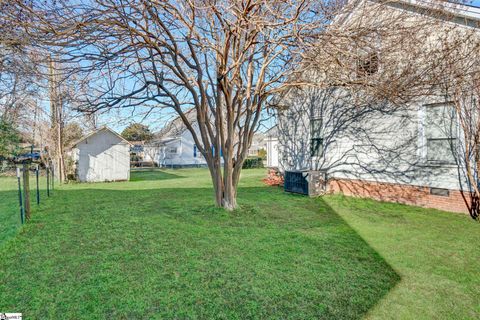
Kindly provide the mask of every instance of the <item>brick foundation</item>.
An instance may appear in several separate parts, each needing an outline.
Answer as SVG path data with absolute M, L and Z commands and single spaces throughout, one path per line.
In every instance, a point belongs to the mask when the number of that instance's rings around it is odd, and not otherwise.
M 456 190 L 449 190 L 449 196 L 431 195 L 429 187 L 420 187 L 416 186 L 374 182 L 358 180 L 336 179 L 329 179 L 327 188 L 328 192 L 344 194 L 348 196 L 352 196 L 375 199 L 380 201 L 395 202 L 406 204 L 438 209 L 451 212 L 468 213 L 467 207 L 460 191 Z

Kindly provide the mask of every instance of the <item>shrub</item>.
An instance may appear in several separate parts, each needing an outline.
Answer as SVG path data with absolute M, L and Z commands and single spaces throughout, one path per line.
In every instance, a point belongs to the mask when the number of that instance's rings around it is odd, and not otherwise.
M 247 158 L 244 163 L 242 168 L 245 169 L 260 168 L 264 168 L 263 161 L 264 160 L 260 157 L 250 157 L 252 158 Z
M 267 158 L 267 152 L 266 150 L 262 148 L 262 150 L 261 148 L 258 152 L 258 156 L 260 157 L 264 160 L 268 159 Z
M 76 180 L 76 163 L 73 159 L 72 157 L 67 156 L 65 159 L 65 169 L 68 181 L 72 181 Z

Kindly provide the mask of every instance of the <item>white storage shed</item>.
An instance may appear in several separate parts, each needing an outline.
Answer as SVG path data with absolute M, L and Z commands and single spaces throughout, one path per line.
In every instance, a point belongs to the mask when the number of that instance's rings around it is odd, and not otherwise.
M 71 154 L 75 163 L 77 180 L 84 182 L 126 181 L 130 179 L 130 143 L 114 131 L 107 127 L 102 127 L 79 140 L 73 144 Z

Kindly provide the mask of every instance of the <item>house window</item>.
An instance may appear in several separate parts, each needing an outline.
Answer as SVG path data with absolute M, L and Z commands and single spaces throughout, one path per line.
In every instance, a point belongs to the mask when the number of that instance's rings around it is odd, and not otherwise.
M 196 158 L 197 156 L 197 148 L 196 144 L 194 144 L 193 149 L 193 157 Z
M 425 132 L 426 140 L 426 159 L 429 164 L 455 164 L 455 151 L 457 143 L 457 123 L 453 106 L 446 104 L 438 104 L 426 106 Z
M 310 149 L 311 157 L 319 157 L 323 155 L 323 138 L 321 132 L 322 124 L 322 120 L 320 119 L 311 119 L 310 122 Z

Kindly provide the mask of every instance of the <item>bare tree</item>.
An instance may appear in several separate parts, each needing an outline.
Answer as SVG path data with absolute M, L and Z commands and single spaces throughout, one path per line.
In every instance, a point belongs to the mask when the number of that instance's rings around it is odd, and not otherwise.
M 289 100 L 283 94 L 293 87 L 312 86 L 322 89 L 339 88 L 348 91 L 351 107 L 366 105 L 381 108 L 382 113 L 389 114 L 431 96 L 438 96 L 442 83 L 439 76 L 445 71 L 443 61 L 454 51 L 451 46 L 439 47 L 432 31 L 441 28 L 447 33 L 454 29 L 455 7 L 449 1 L 434 1 L 417 4 L 376 1 L 350 1 L 276 0 L 266 1 L 230 0 L 134 1 L 92 0 L 83 2 L 48 1 L 30 7 L 19 1 L 17 5 L 29 13 L 29 21 L 22 26 L 37 45 L 57 51 L 65 76 L 75 73 L 90 78 L 90 90 L 86 91 L 81 109 L 88 112 L 128 107 L 169 108 L 175 110 L 191 133 L 210 170 L 215 191 L 216 205 L 232 210 L 237 206 L 236 195 L 241 169 L 264 110 L 270 106 L 278 107 Z M 197 132 L 185 113 L 193 108 L 196 112 Z M 351 16 L 351 7 L 358 5 L 365 7 Z M 472 22 L 465 18 L 467 27 Z
M 236 194 L 242 166 L 263 111 L 268 106 L 271 95 L 295 84 L 296 74 L 302 72 L 300 46 L 330 22 L 336 1 L 291 0 L 253 1 L 228 0 L 222 1 L 203 0 L 161 1 L 135 0 L 131 1 L 91 0 L 82 4 L 59 1 L 31 6 L 18 5 L 29 10 L 33 20 L 23 26 L 38 43 L 50 49 L 62 49 L 60 55 L 63 65 L 69 62 L 82 65 L 74 71 L 97 76 L 96 87 L 88 92 L 83 110 L 91 112 L 106 109 L 142 105 L 173 108 L 183 120 L 207 162 L 212 178 L 217 205 L 230 210 L 237 207 Z M 185 114 L 190 108 L 195 108 L 199 131 L 195 130 Z
M 459 171 L 460 182 L 464 185 L 462 193 L 472 219 L 480 220 L 480 97 L 480 32 L 475 29 L 467 31 L 450 33 L 441 39 L 441 51 L 439 51 L 441 62 L 436 78 L 442 92 L 447 98 L 453 108 L 452 118 L 443 129 L 453 136 L 458 137 L 451 145 Z
M 32 111 L 33 100 L 38 97 L 36 90 L 38 86 L 38 74 L 37 59 L 27 49 L 28 41 L 25 39 L 23 31 L 19 28 L 18 24 L 14 23 L 12 15 L 16 17 L 15 20 L 20 20 L 25 19 L 25 10 L 18 10 L 11 2 L 0 1 L 0 98 L 0 118 L 13 123 L 17 124 L 21 123 L 26 113 Z
M 83 89 L 80 82 L 74 75 L 65 73 L 59 67 L 59 59 L 55 58 L 54 53 L 36 44 L 33 38 L 29 37 L 24 26 L 33 23 L 32 11 L 35 7 L 35 2 L 30 0 L 10 1 L 0 0 L 0 118 L 14 125 L 20 132 L 24 142 L 28 142 L 42 150 L 48 149 L 50 154 L 42 154 L 42 159 L 46 162 L 54 161 L 60 182 L 65 180 L 64 152 L 65 144 L 62 140 L 64 134 L 63 129 L 73 116 L 71 110 L 77 103 L 79 94 Z

